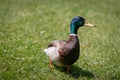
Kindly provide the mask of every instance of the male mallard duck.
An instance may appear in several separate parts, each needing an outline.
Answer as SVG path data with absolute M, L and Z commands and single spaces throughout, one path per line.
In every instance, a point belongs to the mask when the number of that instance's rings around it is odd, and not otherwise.
M 50 67 L 52 70 L 52 63 L 56 65 L 56 66 L 63 67 L 61 66 L 67 67 L 67 72 L 68 74 L 70 67 L 69 69 L 70 65 L 71 65 L 76 62 L 79 57 L 80 48 L 79 45 L 79 40 L 77 34 L 78 27 L 79 28 L 83 26 L 90 26 L 90 27 L 94 26 L 94 25 L 87 22 L 86 22 L 84 18 L 79 16 L 77 16 L 73 18 L 70 25 L 70 35 L 68 40 L 66 41 L 60 40 L 56 40 L 49 44 L 47 49 L 44 49 L 44 50 L 46 54 L 50 59 Z

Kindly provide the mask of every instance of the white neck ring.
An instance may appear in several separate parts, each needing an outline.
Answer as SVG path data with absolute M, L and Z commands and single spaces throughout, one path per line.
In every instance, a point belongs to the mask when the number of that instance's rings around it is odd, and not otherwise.
M 71 34 L 69 35 L 76 36 L 77 36 L 77 34 Z

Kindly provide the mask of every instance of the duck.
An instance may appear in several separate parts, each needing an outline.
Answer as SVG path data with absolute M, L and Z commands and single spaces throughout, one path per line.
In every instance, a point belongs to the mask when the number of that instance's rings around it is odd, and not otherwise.
M 70 67 L 71 65 L 75 63 L 78 59 L 80 55 L 80 45 L 78 36 L 78 32 L 77 34 L 79 28 L 85 26 L 89 27 L 93 27 L 96 26 L 86 21 L 83 17 L 79 16 L 75 16 L 72 20 L 70 24 L 70 31 L 69 35 L 68 40 L 55 40 L 50 43 L 47 48 L 44 49 L 44 51 L 49 58 L 50 59 L 50 63 L 49 63 L 50 65 L 50 69 L 52 69 L 52 65 L 54 64 L 56 66 L 61 67 L 65 67 L 67 68 L 66 73 L 69 73 Z

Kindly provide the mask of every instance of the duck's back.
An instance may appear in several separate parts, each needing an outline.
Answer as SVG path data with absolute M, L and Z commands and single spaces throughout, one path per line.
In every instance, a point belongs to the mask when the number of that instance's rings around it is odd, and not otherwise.
M 49 55 L 50 60 L 52 60 L 55 65 L 60 66 L 65 66 L 70 65 L 77 61 L 78 57 L 79 59 L 79 55 L 80 47 L 79 49 L 80 44 L 79 46 L 79 41 L 77 36 L 70 36 L 68 40 L 69 41 L 56 40 L 52 42 L 52 43 L 48 45 L 48 48 L 44 50 L 46 53 L 48 57 Z

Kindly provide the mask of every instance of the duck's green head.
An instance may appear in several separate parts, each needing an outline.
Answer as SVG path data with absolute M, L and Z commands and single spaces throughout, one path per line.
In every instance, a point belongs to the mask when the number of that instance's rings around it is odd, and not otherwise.
M 86 21 L 83 17 L 79 16 L 77 16 L 73 18 L 70 25 L 70 34 L 77 34 L 78 27 L 79 28 L 83 26 L 86 26 L 93 27 L 94 25 L 87 22 Z

